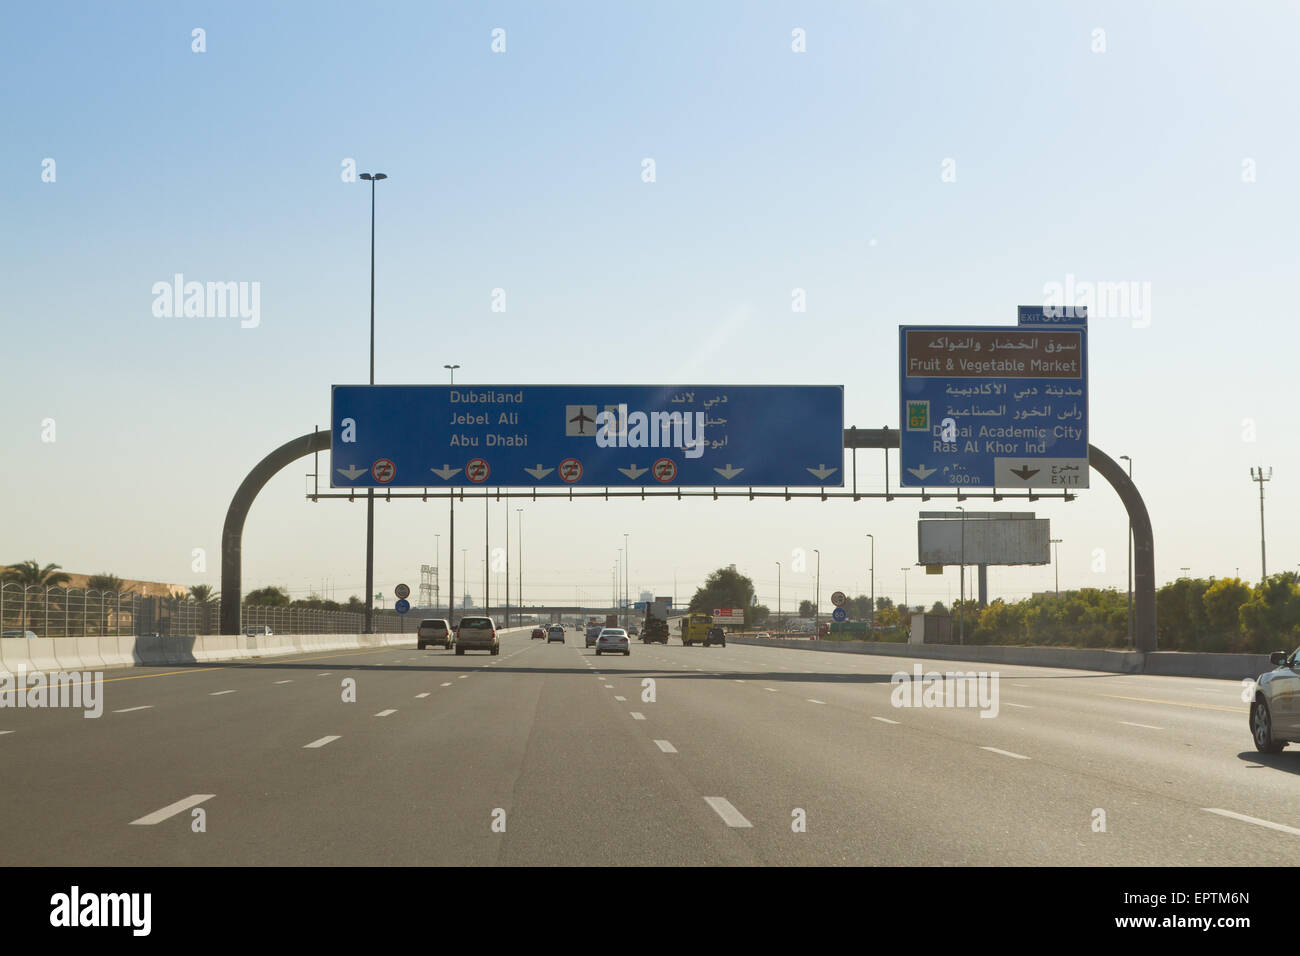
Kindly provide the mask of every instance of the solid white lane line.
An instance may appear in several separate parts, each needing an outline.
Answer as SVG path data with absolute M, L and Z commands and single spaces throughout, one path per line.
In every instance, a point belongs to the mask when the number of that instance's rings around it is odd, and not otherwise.
M 624 696 L 615 695 L 614 700 L 622 702 L 627 700 Z
M 1162 727 L 1126 721 L 1117 721 L 1120 723 L 1125 725 L 1147 729 L 1157 730 L 1161 730 L 1165 729 Z
M 232 690 L 227 690 L 212 692 L 208 695 L 213 696 L 219 696 L 236 692 L 236 690 L 230 689 Z
M 142 705 L 134 707 L 126 708 L 112 711 L 114 713 L 127 713 L 147 709 L 151 709 L 154 705 Z
M 1017 759 L 1030 759 L 1029 757 L 1015 753 L 988 746 L 983 746 L 981 749 Z
M 154 825 L 212 798 L 213 794 L 194 794 L 136 820 L 132 821 L 130 825 Z
M 1205 811 L 1230 818 L 1294 835 L 1300 836 L 1300 828 L 1292 827 L 1218 808 L 1201 808 Z
M 657 740 L 654 741 L 663 753 L 678 753 L 677 749 L 667 740 Z
M 396 712 L 396 710 L 390 708 L 377 713 L 373 716 L 378 717 L 385 717 L 390 715 Z
M 636 720 L 646 720 L 644 714 L 637 712 L 631 712 L 632 718 Z
M 340 735 L 329 735 L 321 738 L 308 744 L 304 745 L 304 749 L 320 748 L 340 738 Z
M 899 721 L 889 719 L 873 715 L 871 719 L 888 724 L 895 725 L 899 724 Z
M 703 797 L 707 804 L 720 816 L 727 826 L 735 828 L 752 828 L 752 824 L 727 800 L 721 797 Z
M 431 695 L 429 692 L 426 692 L 415 695 L 416 699 L 421 699 L 426 698 Z

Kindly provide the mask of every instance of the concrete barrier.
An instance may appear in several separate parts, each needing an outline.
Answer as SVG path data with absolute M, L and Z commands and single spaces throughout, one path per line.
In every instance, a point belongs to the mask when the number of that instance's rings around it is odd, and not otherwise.
M 76 642 L 81 665 L 79 669 L 86 670 L 101 670 L 106 666 L 99 648 L 100 638 L 96 637 L 79 637 L 77 638 L 66 638 L 62 640 Z
M 0 642 L 0 671 L 12 676 L 20 671 L 26 671 L 31 670 L 29 649 L 27 647 L 27 638 L 2 638 Z
M 28 660 L 26 666 L 29 671 L 57 671 L 63 668 L 57 657 L 53 638 L 25 638 L 28 655 Z M 3 640 L 19 640 L 11 638 Z
M 99 647 L 99 654 L 106 667 L 134 666 L 135 661 L 133 651 L 136 637 L 102 637 L 97 639 Z
M 1254 678 L 1271 669 L 1267 655 L 1182 652 L 1155 652 L 1147 653 L 1100 649 L 1021 646 L 1015 645 L 916 645 L 909 644 L 740 638 L 730 639 L 736 643 L 838 653 L 853 653 L 908 658 L 981 662 L 1009 665 L 1067 668 L 1119 673 L 1223 679 Z

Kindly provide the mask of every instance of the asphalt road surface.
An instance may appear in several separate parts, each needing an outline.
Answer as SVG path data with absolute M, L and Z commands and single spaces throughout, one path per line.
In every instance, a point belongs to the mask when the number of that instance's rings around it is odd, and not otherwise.
M 321 653 L 248 664 L 124 669 L 105 672 L 103 717 L 85 720 L 80 710 L 0 710 L 8 808 L 0 819 L 0 854 L 8 865 L 506 864 L 1293 865 L 1300 847 L 1300 747 L 1267 757 L 1253 751 L 1238 682 L 1000 666 L 999 713 L 982 719 L 977 709 L 894 707 L 890 674 L 913 669 L 914 660 L 732 644 L 724 648 L 631 645 L 631 656 L 595 656 L 571 630 L 564 645 L 531 641 L 526 630 L 503 636 L 501 656 L 395 649 Z M 993 670 L 996 666 L 935 661 L 925 667 Z M 345 680 L 355 681 L 355 702 L 345 701 Z

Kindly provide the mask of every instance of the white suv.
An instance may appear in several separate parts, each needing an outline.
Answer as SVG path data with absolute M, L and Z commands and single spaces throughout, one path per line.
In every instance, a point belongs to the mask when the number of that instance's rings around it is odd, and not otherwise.
M 488 650 L 493 655 L 499 655 L 500 646 L 495 623 L 489 617 L 464 617 L 458 624 L 455 637 L 455 654 L 462 655 L 469 649 Z
M 1260 676 L 1256 682 L 1254 699 L 1250 706 L 1249 723 L 1255 747 L 1259 752 L 1276 753 L 1282 750 L 1288 742 L 1300 740 L 1300 648 L 1288 655 L 1282 651 L 1273 652 L 1269 657 L 1274 669 Z

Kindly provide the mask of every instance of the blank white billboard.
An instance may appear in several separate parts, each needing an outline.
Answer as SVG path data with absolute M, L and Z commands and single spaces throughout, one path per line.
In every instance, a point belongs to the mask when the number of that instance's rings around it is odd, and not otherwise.
M 964 520 L 918 520 L 919 563 L 939 565 L 1045 565 L 1050 563 L 1050 519 L 1013 520 L 1001 519 L 970 519 Z

